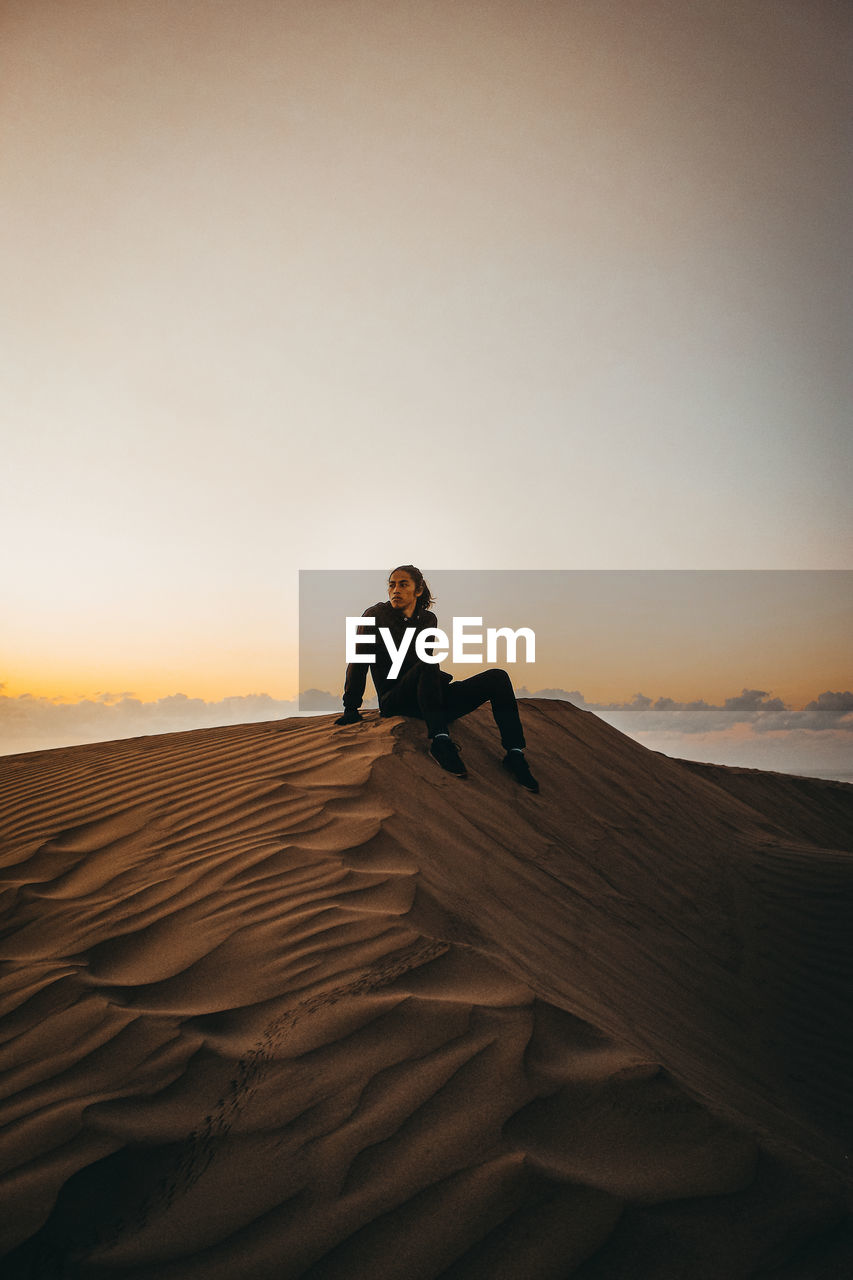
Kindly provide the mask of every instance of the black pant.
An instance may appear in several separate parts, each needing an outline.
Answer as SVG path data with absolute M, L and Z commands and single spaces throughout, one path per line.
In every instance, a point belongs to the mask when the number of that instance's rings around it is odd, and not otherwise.
M 508 673 L 503 669 L 491 668 L 464 680 L 445 683 L 440 679 L 438 664 L 417 662 L 402 675 L 380 699 L 381 716 L 406 715 L 425 719 L 429 737 L 433 738 L 436 733 L 447 732 L 448 724 L 490 700 L 495 721 L 500 731 L 502 744 L 506 750 L 526 746 L 513 687 Z

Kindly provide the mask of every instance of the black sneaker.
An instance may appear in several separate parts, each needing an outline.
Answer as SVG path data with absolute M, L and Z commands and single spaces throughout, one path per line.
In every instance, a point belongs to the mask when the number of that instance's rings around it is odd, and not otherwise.
M 443 769 L 460 777 L 467 777 L 467 772 L 464 765 L 459 756 L 458 746 L 447 736 L 437 736 L 432 741 L 430 748 L 430 755 Z
M 515 777 L 520 784 L 532 792 L 539 793 L 539 784 L 531 773 L 526 759 L 523 752 L 512 750 L 507 752 L 502 762 L 504 768 Z

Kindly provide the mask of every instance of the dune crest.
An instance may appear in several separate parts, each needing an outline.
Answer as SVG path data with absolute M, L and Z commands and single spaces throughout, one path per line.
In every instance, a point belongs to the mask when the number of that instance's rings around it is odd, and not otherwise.
M 336 729 L 332 716 L 198 731 L 7 757 L 0 764 L 3 896 L 0 1146 L 5 1274 L 166 1280 L 359 1277 L 541 1280 L 770 1274 L 805 1280 L 815 1257 L 846 1266 L 851 1114 L 848 1017 L 853 981 L 850 934 L 853 786 L 667 760 L 571 704 L 529 698 L 520 705 L 541 795 L 526 793 L 502 772 L 494 725 L 483 709 L 453 727 L 471 775 L 464 783 L 441 772 L 426 754 L 423 726 L 400 718 Z

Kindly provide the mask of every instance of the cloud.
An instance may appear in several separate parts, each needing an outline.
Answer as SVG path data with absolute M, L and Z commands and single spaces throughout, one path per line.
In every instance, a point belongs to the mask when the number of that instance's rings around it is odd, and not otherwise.
M 684 734 L 677 731 L 639 731 L 631 735 L 644 746 L 669 756 L 734 766 L 833 779 L 853 783 L 853 756 L 849 731 L 835 730 L 819 733 L 808 730 L 757 731 L 751 726 L 742 724 L 732 728 L 699 734 Z
M 311 688 L 300 693 L 299 704 L 302 711 L 309 712 L 325 712 L 341 709 L 341 695 L 333 695 L 328 691 Z
M 815 732 L 823 732 L 840 729 L 849 732 L 853 731 L 853 695 L 850 691 L 838 692 L 826 691 L 800 711 L 793 711 L 782 707 L 778 714 L 763 719 L 757 727 L 764 731 L 787 730 L 800 729 Z
M 583 695 L 578 691 L 567 691 L 557 688 L 538 689 L 535 693 L 531 693 L 524 685 L 517 688 L 517 697 L 533 697 L 557 699 L 567 701 L 584 709 L 587 705 Z
M 842 692 L 831 692 L 827 691 L 819 696 L 817 700 L 809 704 L 805 710 L 824 710 L 843 714 L 853 712 L 853 692 L 848 691 Z
M 616 704 L 601 704 L 600 709 L 618 711 L 622 710 L 639 711 L 644 711 L 652 706 L 652 699 L 640 693 L 636 693 L 630 703 Z
M 299 705 L 294 701 L 277 700 L 264 693 L 228 697 L 211 702 L 178 693 L 146 703 L 131 694 L 98 693 L 74 702 L 25 694 L 16 698 L 0 695 L 0 755 L 62 746 L 233 724 L 267 721 L 299 715 Z
M 716 705 L 700 700 L 683 703 L 664 695 L 653 701 L 639 693 L 629 702 L 604 704 L 588 702 L 580 692 L 545 688 L 532 694 L 519 690 L 520 696 L 560 698 L 591 712 L 649 748 L 671 756 L 745 767 L 853 781 L 853 693 L 826 691 L 801 710 L 793 710 L 764 690 L 746 689 Z
M 770 700 L 766 691 L 744 689 L 740 696 L 725 699 L 724 708 L 729 711 L 750 713 L 769 711 L 780 711 L 785 710 L 785 705 L 779 698 Z
M 793 710 L 765 691 L 748 688 L 716 705 L 701 699 L 684 703 L 663 695 L 654 700 L 639 692 L 630 701 L 604 704 L 588 702 L 580 691 L 549 688 L 532 692 L 521 686 L 518 696 L 562 699 L 595 714 L 649 748 L 672 756 L 853 780 L 853 692 L 825 691 L 801 710 Z M 25 695 L 15 698 L 0 693 L 0 755 L 93 742 L 338 711 L 341 700 L 324 690 L 308 690 L 302 702 L 278 700 L 265 693 L 241 695 L 210 702 L 178 693 L 146 703 L 129 692 L 100 691 L 75 702 Z
M 791 710 L 780 698 L 771 698 L 767 691 L 744 688 L 739 695 L 726 698 L 722 704 L 714 705 L 701 700 L 684 703 L 662 695 L 655 701 L 638 692 L 630 702 L 601 704 L 587 701 L 580 692 L 555 689 L 541 689 L 532 694 L 519 690 L 519 696 L 561 698 L 596 714 L 628 732 L 663 730 L 697 734 L 729 729 L 738 724 L 750 725 L 757 732 L 770 732 L 791 729 L 822 731 L 833 729 L 853 732 L 853 693 L 826 691 L 800 711 Z

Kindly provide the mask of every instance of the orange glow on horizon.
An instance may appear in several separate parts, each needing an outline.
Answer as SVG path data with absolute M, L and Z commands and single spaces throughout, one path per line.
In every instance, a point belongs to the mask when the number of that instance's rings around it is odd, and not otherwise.
M 298 697 L 296 664 L 273 664 L 225 670 L 176 668 L 161 672 L 149 671 L 137 680 L 116 669 L 97 668 L 40 670 L 19 668 L 0 688 L 0 696 L 15 698 L 24 696 L 71 704 L 109 694 L 112 702 L 125 695 L 147 703 L 178 695 L 211 703 L 230 697 L 265 694 L 278 701 L 295 701 Z M 542 688 L 562 688 L 568 692 L 579 691 L 589 705 L 628 704 L 639 694 L 651 699 L 668 698 L 684 703 L 702 700 L 712 705 L 720 705 L 746 688 L 763 689 L 770 697 L 779 698 L 788 706 L 799 710 L 827 690 L 840 691 L 850 687 L 850 678 L 823 669 L 811 676 L 807 673 L 781 687 L 768 687 L 768 682 L 742 677 L 703 679 L 700 672 L 687 682 L 682 674 L 669 682 L 624 678 L 614 681 L 611 676 L 575 680 L 519 664 L 507 667 L 517 690 L 523 687 L 532 695 Z M 456 670 L 455 679 L 462 679 L 476 672 L 474 668 Z M 340 687 L 327 690 L 333 694 L 341 692 L 345 665 L 342 661 Z M 373 696 L 372 686 L 368 680 L 366 696 Z
M 126 694 L 147 703 L 178 694 L 210 702 L 252 694 L 267 694 L 277 700 L 294 700 L 297 696 L 297 664 L 295 647 L 290 645 L 279 654 L 263 655 L 260 661 L 240 660 L 240 654 L 226 666 L 218 654 L 200 655 L 194 664 L 180 659 L 168 666 L 156 667 L 152 664 L 136 667 L 120 660 L 65 663 L 59 655 L 50 665 L 7 661 L 0 695 L 15 698 L 25 695 L 60 702 L 74 703 L 109 693 L 115 698 Z

